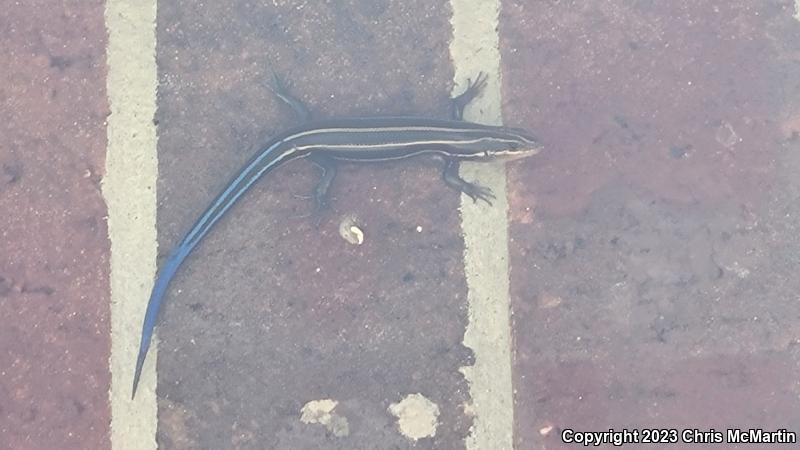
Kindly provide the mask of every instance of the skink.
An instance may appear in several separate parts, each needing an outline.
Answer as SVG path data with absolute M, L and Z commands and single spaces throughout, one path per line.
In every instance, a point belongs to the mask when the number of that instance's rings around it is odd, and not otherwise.
M 326 193 L 336 175 L 336 161 L 365 162 L 376 162 L 402 159 L 420 155 L 432 155 L 444 161 L 443 178 L 446 184 L 466 194 L 474 200 L 481 199 L 489 203 L 494 196 L 489 189 L 462 179 L 458 174 L 458 162 L 463 160 L 478 161 L 524 157 L 538 153 L 542 147 L 534 137 L 521 129 L 481 125 L 461 120 L 463 109 L 483 88 L 487 77 L 479 75 L 475 82 L 470 82 L 465 92 L 452 100 L 452 120 L 411 117 L 348 118 L 314 121 L 309 121 L 310 115 L 304 105 L 289 94 L 279 78 L 274 77 L 273 92 L 293 109 L 304 124 L 273 138 L 261 148 L 228 184 L 199 218 L 169 255 L 156 276 L 144 317 L 140 345 L 133 379 L 132 398 L 135 396 L 143 365 L 148 351 L 159 310 L 171 280 L 186 258 L 239 198 L 262 176 L 286 162 L 301 158 L 308 158 L 321 167 L 324 173 L 314 192 L 317 213 L 325 206 Z

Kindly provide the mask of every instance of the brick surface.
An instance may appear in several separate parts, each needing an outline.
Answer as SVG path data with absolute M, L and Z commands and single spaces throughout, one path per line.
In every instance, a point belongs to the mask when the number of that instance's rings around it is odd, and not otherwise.
M 713 5 L 706 2 L 508 2 L 504 4 L 501 29 L 507 118 L 537 130 L 546 148 L 541 157 L 513 168 L 510 176 L 512 288 L 514 316 L 517 442 L 520 448 L 581 448 L 560 443 L 560 431 L 566 428 L 585 431 L 643 427 L 717 429 L 736 427 L 773 429 L 796 426 L 800 409 L 796 393 L 798 311 L 795 263 L 800 246 L 792 217 L 797 214 L 797 119 L 797 70 L 787 62 L 796 51 L 796 24 L 790 2 L 733 1 Z M 662 448 L 690 448 L 687 443 Z
M 107 396 L 109 380 L 108 253 L 104 206 L 99 187 L 104 168 L 106 100 L 105 95 L 105 33 L 102 1 L 53 4 L 49 2 L 8 3 L 4 8 L 4 24 L 0 29 L 0 58 L 3 62 L 0 80 L 0 247 L 0 433 L 0 449 L 95 449 L 108 448 L 109 405 Z

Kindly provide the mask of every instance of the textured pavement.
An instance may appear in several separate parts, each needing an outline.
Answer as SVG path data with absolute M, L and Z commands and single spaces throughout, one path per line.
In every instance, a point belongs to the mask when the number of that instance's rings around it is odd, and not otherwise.
M 616 0 L 598 3 L 504 1 L 499 26 L 504 122 L 535 131 L 546 147 L 540 156 L 508 164 L 508 187 L 514 442 L 519 449 L 582 448 L 561 442 L 562 430 L 784 428 L 797 432 L 800 314 L 797 293 L 800 145 L 798 23 L 791 1 L 629 2 Z M 160 321 L 157 384 L 157 442 L 161 448 L 463 448 L 473 420 L 467 382 L 459 369 L 474 364 L 474 354 L 462 343 L 469 318 L 458 195 L 442 184 L 437 163 L 418 161 L 343 167 L 332 189 L 331 207 L 318 227 L 307 216 L 317 171 L 308 161 L 292 162 L 255 185 L 189 258 L 171 286 Z M 102 2 L 41 2 L 7 6 L 0 47 L 6 69 L 0 72 L 0 360 L 0 449 L 142 448 L 146 442 L 110 442 L 110 243 L 102 185 L 106 157 L 106 24 Z M 158 245 L 162 258 L 237 169 L 273 134 L 292 126 L 294 118 L 266 87 L 272 69 L 284 76 L 316 116 L 414 114 L 445 118 L 455 70 L 449 54 L 451 6 L 444 2 L 237 2 L 160 2 L 156 25 L 158 77 Z M 394 417 L 410 411 L 434 414 L 435 434 L 414 435 Z M 355 246 L 340 238 L 339 227 L 349 219 L 364 231 L 364 243 Z M 683 442 L 646 448 L 704 448 Z M 771 448 L 729 444 L 726 448 Z

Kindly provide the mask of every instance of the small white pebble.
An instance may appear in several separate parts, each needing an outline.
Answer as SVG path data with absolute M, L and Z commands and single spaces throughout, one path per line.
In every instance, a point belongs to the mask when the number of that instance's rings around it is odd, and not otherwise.
M 364 233 L 357 223 L 358 221 L 357 217 L 353 215 L 348 215 L 341 220 L 339 226 L 339 233 L 341 237 L 349 243 L 355 245 L 361 245 L 364 241 Z

